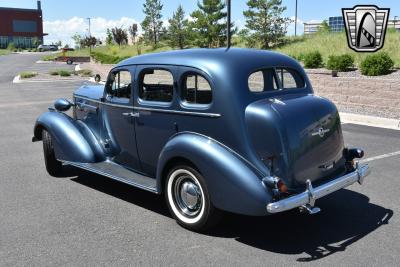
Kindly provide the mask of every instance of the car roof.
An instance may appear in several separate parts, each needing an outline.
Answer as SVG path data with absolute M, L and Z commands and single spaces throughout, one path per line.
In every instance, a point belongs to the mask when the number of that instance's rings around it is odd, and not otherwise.
M 292 58 L 280 53 L 264 50 L 241 48 L 232 48 L 228 49 L 224 48 L 216 48 L 210 49 L 205 48 L 201 49 L 186 49 L 147 54 L 133 57 L 122 61 L 116 67 L 131 65 L 175 65 L 193 67 L 204 71 L 208 73 L 218 72 L 221 68 L 225 69 L 236 70 L 240 69 L 244 71 L 249 70 L 253 71 L 258 68 L 273 66 L 285 66 L 297 69 L 301 69 L 301 66 Z

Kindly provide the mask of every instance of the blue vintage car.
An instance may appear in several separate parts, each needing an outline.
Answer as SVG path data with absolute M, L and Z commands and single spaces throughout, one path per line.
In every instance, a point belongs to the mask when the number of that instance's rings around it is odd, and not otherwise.
M 223 211 L 248 215 L 261 216 L 277 213 L 296 208 L 313 214 L 320 210 L 314 205 L 317 199 L 357 182 L 361 184 L 369 172 L 368 166 L 360 164 L 354 160 L 363 156 L 362 149 L 344 147 L 339 115 L 335 105 L 327 99 L 314 95 L 311 84 L 300 64 L 288 56 L 277 53 L 257 50 L 232 48 L 228 49 L 192 49 L 144 55 L 125 60 L 112 69 L 104 86 L 93 86 L 85 85 L 75 91 L 72 102 L 64 99 L 57 100 L 53 107 L 39 117 L 34 128 L 33 141 L 42 140 L 47 171 L 54 176 L 60 175 L 63 165 L 71 165 L 158 194 L 163 194 L 173 217 L 184 227 L 194 230 L 203 230 L 215 224 Z M 65 114 L 73 106 L 72 116 Z

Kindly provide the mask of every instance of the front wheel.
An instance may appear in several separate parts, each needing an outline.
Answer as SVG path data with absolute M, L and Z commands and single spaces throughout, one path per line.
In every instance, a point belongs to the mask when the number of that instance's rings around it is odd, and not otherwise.
M 209 193 L 207 189 L 205 181 L 201 174 L 192 167 L 182 165 L 174 168 L 169 172 L 165 185 L 165 194 L 168 207 L 175 220 L 182 226 L 190 230 L 197 231 L 204 231 L 215 225 L 219 221 L 221 213 L 213 205 L 210 199 Z
M 46 169 L 49 174 L 56 177 L 60 175 L 62 171 L 62 163 L 56 159 L 53 145 L 52 138 L 48 131 L 44 130 L 43 129 L 42 134 L 43 150 Z

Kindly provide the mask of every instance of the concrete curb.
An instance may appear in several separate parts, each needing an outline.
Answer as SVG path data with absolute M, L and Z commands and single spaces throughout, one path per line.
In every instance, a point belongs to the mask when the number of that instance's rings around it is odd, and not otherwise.
M 348 113 L 344 113 L 340 112 L 340 115 L 342 123 L 349 123 L 363 125 L 376 127 L 385 128 L 389 129 L 400 130 L 400 120 L 397 119 L 393 119 L 378 117 L 363 115 Z

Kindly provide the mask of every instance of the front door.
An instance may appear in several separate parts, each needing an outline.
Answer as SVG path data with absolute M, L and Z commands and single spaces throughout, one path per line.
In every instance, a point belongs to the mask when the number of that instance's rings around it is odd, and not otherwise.
M 141 171 L 140 162 L 138 157 L 135 132 L 135 115 L 132 102 L 133 96 L 133 87 L 134 67 L 130 67 L 126 69 L 115 69 L 109 76 L 106 86 L 104 101 L 104 129 L 106 130 L 104 144 L 110 152 L 111 160 L 130 169 L 137 171 Z

